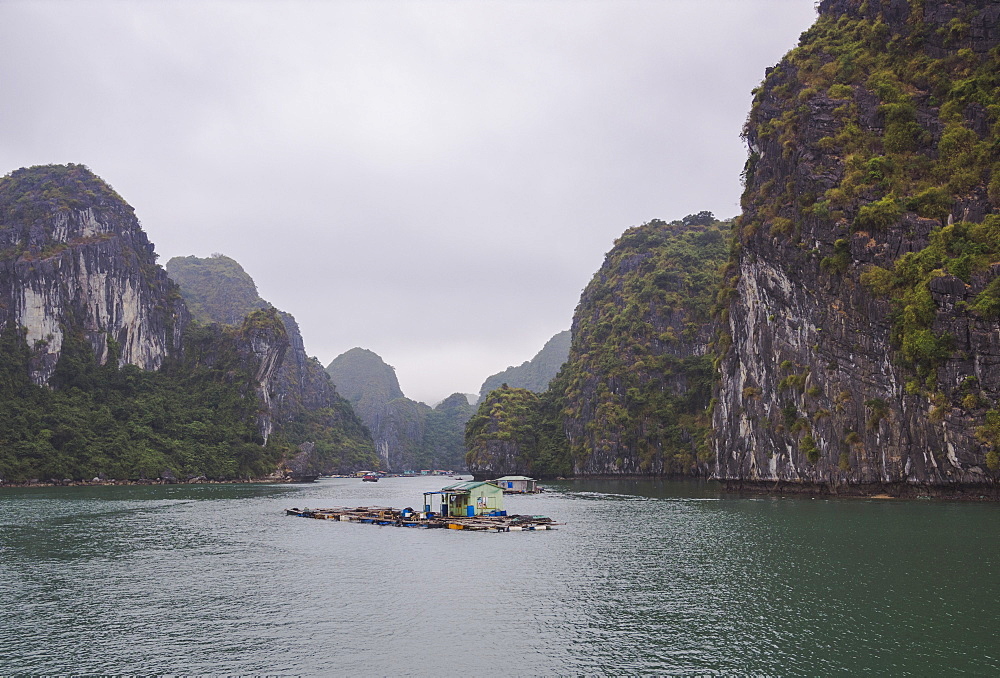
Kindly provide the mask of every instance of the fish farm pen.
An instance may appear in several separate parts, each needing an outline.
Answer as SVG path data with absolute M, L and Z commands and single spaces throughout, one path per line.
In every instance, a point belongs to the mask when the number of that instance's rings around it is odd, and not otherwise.
M 458 530 L 489 531 L 502 532 L 552 530 L 559 524 L 544 516 L 522 515 L 485 515 L 465 517 L 443 516 L 430 512 L 419 512 L 409 508 L 401 509 L 378 507 L 368 507 L 346 508 L 339 507 L 323 509 L 286 509 L 286 514 L 301 517 L 388 526 L 423 528 L 444 528 Z

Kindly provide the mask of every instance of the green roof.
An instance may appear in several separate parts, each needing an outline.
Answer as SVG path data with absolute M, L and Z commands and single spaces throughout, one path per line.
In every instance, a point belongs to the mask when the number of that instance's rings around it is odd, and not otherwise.
M 466 481 L 444 487 L 441 491 L 469 491 L 475 488 L 485 485 L 492 485 L 491 483 L 483 481 Z M 494 487 L 498 486 L 493 485 Z

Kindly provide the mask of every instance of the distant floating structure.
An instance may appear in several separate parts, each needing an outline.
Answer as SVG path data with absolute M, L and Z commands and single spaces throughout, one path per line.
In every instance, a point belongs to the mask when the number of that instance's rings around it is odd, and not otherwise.
M 531 494 L 543 492 L 537 485 L 537 480 L 526 476 L 514 475 L 509 475 L 487 482 L 497 485 L 507 494 Z

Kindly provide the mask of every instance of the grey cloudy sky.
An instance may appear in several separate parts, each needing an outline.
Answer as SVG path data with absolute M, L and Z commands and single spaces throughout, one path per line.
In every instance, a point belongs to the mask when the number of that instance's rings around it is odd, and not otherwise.
M 739 137 L 753 89 L 815 18 L 814 0 L 503 0 L 283 2 L 56 2 L 0 1 L 0 174 L 31 164 L 85 163 L 132 204 L 161 257 L 221 252 L 236 259 L 253 276 L 263 297 L 298 318 L 308 351 L 325 363 L 354 346 L 369 347 L 394 366 L 407 396 L 433 403 L 455 391 L 476 392 L 486 376 L 528 359 L 556 332 L 568 328 L 579 295 L 622 230 L 657 217 L 670 221 L 704 209 L 726 218 L 738 214 L 739 175 L 747 153 Z

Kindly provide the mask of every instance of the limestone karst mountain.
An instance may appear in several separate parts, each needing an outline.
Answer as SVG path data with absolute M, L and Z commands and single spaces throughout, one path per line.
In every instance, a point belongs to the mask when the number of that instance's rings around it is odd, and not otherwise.
M 505 384 L 513 388 L 524 388 L 536 393 L 543 393 L 548 387 L 549 383 L 556 375 L 569 356 L 571 334 L 568 329 L 552 337 L 532 359 L 524 362 L 518 366 L 511 366 L 499 373 L 489 376 L 482 384 L 477 402 L 481 402 L 492 391 Z
M 147 369 L 158 369 L 169 355 L 178 351 L 189 316 L 175 288 L 156 262 L 153 246 L 139 225 L 132 208 L 107 184 L 82 165 L 21 168 L 0 180 L 0 323 L 6 328 L 23 328 L 32 353 L 31 378 L 36 384 L 47 384 L 56 368 L 67 333 L 74 333 L 91 346 L 99 363 L 106 362 L 110 354 L 110 342 L 117 344 L 117 361 Z
M 582 295 L 573 319 L 572 341 L 568 360 L 545 392 L 537 396 L 522 388 L 496 389 L 481 402 L 466 431 L 469 469 L 479 478 L 501 472 L 540 475 L 635 475 L 708 474 L 711 469 L 708 408 L 714 379 L 710 346 L 716 333 L 711 311 L 728 253 L 730 226 L 705 211 L 670 223 L 657 220 L 628 230 L 620 237 Z
M 287 350 L 278 364 L 264 396 L 274 427 L 293 445 L 311 444 L 309 458 L 298 463 L 302 470 L 325 473 L 374 466 L 373 447 L 368 433 L 347 401 L 339 394 L 318 360 L 307 354 L 299 326 L 291 314 L 275 310 L 275 315 L 287 338 Z M 271 306 L 259 296 L 254 280 L 237 261 L 220 254 L 205 258 L 192 256 L 172 258 L 166 265 L 167 274 L 176 282 L 195 319 L 205 323 L 228 325 L 241 322 L 246 315 L 258 309 L 267 309 Z
M 745 131 L 750 153 L 744 173 L 746 187 L 726 270 L 700 287 L 716 299 L 711 319 L 691 287 L 673 299 L 676 263 L 659 260 L 650 227 L 626 232 L 583 297 L 575 315 L 570 360 L 547 392 L 533 399 L 515 392 L 488 397 L 468 426 L 470 468 L 479 475 L 515 459 L 525 470 L 541 467 L 563 473 L 673 473 L 693 466 L 741 488 L 997 496 L 1000 444 L 1000 96 L 1000 4 L 988 2 L 822 0 L 817 21 L 757 89 Z M 680 324 L 662 320 L 694 309 L 698 314 Z M 524 417 L 534 418 L 536 437 L 522 435 Z M 705 384 L 717 379 L 713 399 L 705 403 Z
M 464 470 L 464 425 L 474 410 L 464 394 L 456 393 L 434 407 L 406 398 L 401 390 L 394 370 L 375 353 L 367 349 L 353 348 L 333 360 L 327 368 L 328 373 L 372 433 L 376 447 L 385 465 L 395 471 L 426 469 Z
M 297 454 L 298 438 L 316 429 L 302 430 L 269 401 L 289 348 L 288 330 L 272 310 L 256 310 L 227 328 L 193 322 L 177 287 L 156 262 L 156 254 L 130 206 L 107 184 L 81 164 L 21 168 L 0 180 L 0 359 L 0 481 L 88 479 L 99 477 L 130 479 L 243 478 L 280 474 L 283 461 Z M 373 460 L 371 442 L 358 422 L 356 432 L 346 427 L 326 429 L 327 438 L 337 437 L 343 445 L 325 461 Z
M 1000 4 L 985 1 L 889 3 L 823 0 L 817 21 L 758 88 L 745 132 L 750 149 L 737 247 L 725 282 L 725 344 L 721 364 L 722 382 L 714 416 L 719 477 L 743 485 L 772 486 L 781 481 L 808 486 L 924 488 L 995 486 L 1000 438 L 1000 352 L 997 320 L 1000 307 L 1000 88 Z

